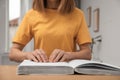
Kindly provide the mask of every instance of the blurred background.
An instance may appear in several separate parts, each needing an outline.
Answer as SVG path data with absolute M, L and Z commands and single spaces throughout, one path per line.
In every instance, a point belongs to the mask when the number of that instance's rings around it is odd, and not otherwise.
M 120 66 L 120 35 L 119 37 L 120 31 L 120 0 L 75 0 L 76 2 L 77 7 L 81 9 L 85 14 L 86 19 L 88 26 L 93 42 L 92 46 L 91 44 L 92 52 L 92 60 L 108 63 L 115 65 Z M 12 39 L 24 15 L 32 6 L 32 1 L 34 0 L 0 0 L 0 65 L 15 65 L 19 63 L 11 62 L 8 58 L 8 53 L 10 48 L 12 44 Z M 32 39 L 31 41 L 24 49 L 24 51 L 33 51 L 33 46 L 34 44 Z

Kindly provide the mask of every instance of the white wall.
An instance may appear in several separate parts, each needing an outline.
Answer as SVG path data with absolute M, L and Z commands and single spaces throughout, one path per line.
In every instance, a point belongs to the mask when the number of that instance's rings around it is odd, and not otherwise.
M 0 53 L 3 53 L 8 51 L 8 13 L 9 15 L 8 10 L 8 2 L 10 1 L 6 0 L 0 0 Z
M 81 0 L 81 7 L 83 11 L 84 11 L 86 15 L 87 13 L 87 9 L 90 5 L 92 8 L 92 18 L 93 16 L 93 10 L 97 8 L 100 8 L 100 32 L 96 33 L 93 32 L 93 17 L 92 20 L 92 27 L 91 25 L 90 30 L 92 37 L 94 37 L 98 35 L 101 35 L 102 37 L 102 42 L 99 46 L 97 43 L 97 47 L 94 47 L 94 54 L 98 55 L 103 62 L 105 62 L 116 65 L 120 66 L 120 61 L 119 63 L 120 59 L 120 35 L 119 37 L 120 31 L 120 0 Z

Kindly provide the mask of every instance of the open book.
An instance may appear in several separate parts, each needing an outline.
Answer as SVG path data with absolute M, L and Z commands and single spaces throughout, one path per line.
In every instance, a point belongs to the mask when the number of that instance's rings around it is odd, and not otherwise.
M 115 66 L 108 64 L 94 61 L 84 60 L 73 60 L 69 62 L 64 62 L 48 63 L 50 62 L 46 63 L 40 63 L 39 61 L 39 63 L 28 60 L 24 60 L 19 66 L 18 64 L 17 74 L 76 74 L 74 73 L 81 74 L 92 74 L 99 75 L 97 74 L 102 75 L 120 75 L 120 67 Z

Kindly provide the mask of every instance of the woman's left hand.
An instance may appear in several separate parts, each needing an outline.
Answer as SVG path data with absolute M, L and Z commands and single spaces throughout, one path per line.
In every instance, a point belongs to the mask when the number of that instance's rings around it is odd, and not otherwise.
M 69 52 L 64 52 L 64 51 L 59 49 L 55 49 L 52 53 L 49 58 L 49 62 L 60 62 L 69 61 L 73 59 L 73 55 Z

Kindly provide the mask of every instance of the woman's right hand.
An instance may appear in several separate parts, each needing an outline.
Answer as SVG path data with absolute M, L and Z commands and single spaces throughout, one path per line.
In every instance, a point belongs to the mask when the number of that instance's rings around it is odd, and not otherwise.
M 43 50 L 41 49 L 36 49 L 36 50 L 30 53 L 26 53 L 26 58 L 29 60 L 31 60 L 35 62 L 48 62 L 49 61 L 47 56 Z

